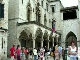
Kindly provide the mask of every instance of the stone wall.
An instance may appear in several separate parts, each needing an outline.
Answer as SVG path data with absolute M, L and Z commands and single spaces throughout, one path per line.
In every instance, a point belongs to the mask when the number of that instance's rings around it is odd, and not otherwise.
M 9 39 L 7 38 L 8 37 L 8 31 L 7 31 L 8 30 L 8 2 L 9 2 L 9 0 L 2 0 L 2 1 L 0 1 L 0 3 L 4 4 L 4 18 L 0 18 L 0 28 L 1 28 L 0 30 L 0 57 L 1 59 L 7 58 L 7 39 Z M 2 27 L 2 28 L 1 28 Z

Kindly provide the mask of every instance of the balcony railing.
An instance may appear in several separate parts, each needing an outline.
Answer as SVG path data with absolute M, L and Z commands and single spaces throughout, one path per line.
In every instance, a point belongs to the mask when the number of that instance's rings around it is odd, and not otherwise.
M 17 26 L 23 25 L 27 24 L 26 25 L 30 24 L 34 24 L 42 27 L 51 31 L 51 28 L 48 27 L 36 21 L 31 21 L 29 22 L 17 23 Z

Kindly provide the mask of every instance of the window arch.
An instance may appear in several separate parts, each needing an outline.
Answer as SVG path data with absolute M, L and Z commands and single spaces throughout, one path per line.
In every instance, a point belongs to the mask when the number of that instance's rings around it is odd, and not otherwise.
M 44 14 L 44 25 L 48 24 L 47 23 L 46 14 Z
M 40 9 L 39 7 L 40 5 L 38 1 L 36 8 L 36 21 L 40 23 L 40 16 L 41 18 Z
M 27 6 L 27 20 L 30 21 L 31 15 L 31 6 L 30 1 Z

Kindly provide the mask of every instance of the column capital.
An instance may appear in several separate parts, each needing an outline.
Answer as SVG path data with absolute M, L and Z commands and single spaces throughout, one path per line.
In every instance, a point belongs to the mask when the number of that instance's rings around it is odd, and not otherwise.
M 34 40 L 37 38 L 33 37 L 31 38 Z
M 50 42 L 50 40 L 47 41 Z

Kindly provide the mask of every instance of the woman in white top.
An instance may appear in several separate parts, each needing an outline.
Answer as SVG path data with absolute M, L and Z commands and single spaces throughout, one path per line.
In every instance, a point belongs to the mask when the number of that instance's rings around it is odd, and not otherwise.
M 70 57 L 70 60 L 77 60 L 77 46 L 76 48 L 75 44 L 73 40 L 71 43 L 71 45 L 68 50 L 68 53 Z

